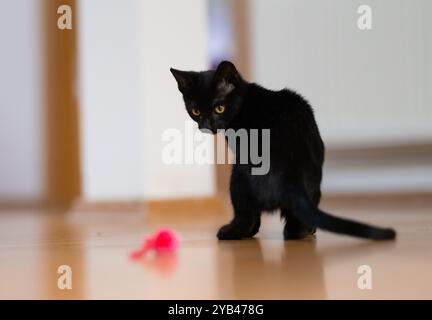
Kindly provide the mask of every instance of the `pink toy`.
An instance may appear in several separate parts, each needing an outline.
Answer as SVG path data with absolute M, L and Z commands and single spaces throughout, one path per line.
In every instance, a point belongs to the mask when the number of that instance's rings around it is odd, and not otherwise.
M 146 238 L 143 242 L 141 248 L 138 249 L 131 252 L 130 257 L 133 259 L 138 259 L 145 255 L 148 251 L 153 249 L 157 253 L 162 253 L 173 252 L 177 249 L 179 241 L 176 235 L 173 230 L 167 229 L 161 229 L 153 235 Z

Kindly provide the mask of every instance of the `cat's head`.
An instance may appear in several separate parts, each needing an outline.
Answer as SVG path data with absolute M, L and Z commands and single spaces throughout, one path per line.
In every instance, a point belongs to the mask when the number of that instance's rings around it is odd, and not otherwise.
M 179 91 L 182 93 L 187 111 L 192 119 L 197 122 L 199 129 L 208 132 L 216 133 L 218 129 L 226 129 L 231 121 L 240 110 L 245 84 L 232 62 L 224 61 L 219 64 L 216 70 L 212 70 L 199 72 L 187 71 L 182 71 L 171 68 L 171 72 L 174 76 L 177 82 Z

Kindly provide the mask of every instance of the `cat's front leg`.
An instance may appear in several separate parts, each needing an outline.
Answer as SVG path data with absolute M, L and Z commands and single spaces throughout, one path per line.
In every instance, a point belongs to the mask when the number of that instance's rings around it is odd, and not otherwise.
M 230 184 L 230 191 L 231 199 L 234 211 L 234 218 L 230 223 L 220 228 L 217 234 L 218 239 L 223 240 L 236 240 L 253 237 L 259 230 L 261 221 L 260 218 L 261 213 L 258 207 L 255 199 L 251 191 L 246 177 L 242 176 L 242 173 L 233 169 Z

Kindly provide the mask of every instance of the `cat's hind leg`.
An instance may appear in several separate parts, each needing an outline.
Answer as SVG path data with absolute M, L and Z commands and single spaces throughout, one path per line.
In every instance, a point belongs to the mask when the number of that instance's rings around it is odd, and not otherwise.
M 252 237 L 256 235 L 259 231 L 261 223 L 261 213 L 257 212 L 256 215 L 255 221 L 253 226 L 248 236 L 248 237 Z
M 285 219 L 285 224 L 283 234 L 285 240 L 293 240 L 306 238 L 306 237 L 315 233 L 316 229 L 307 226 L 293 216 L 289 209 L 283 208 L 281 210 L 281 216 Z

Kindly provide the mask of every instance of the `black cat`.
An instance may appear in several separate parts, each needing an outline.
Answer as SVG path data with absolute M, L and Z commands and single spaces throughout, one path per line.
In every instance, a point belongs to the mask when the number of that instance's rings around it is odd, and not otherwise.
M 284 239 L 300 239 L 315 233 L 317 228 L 358 237 L 379 240 L 394 239 L 396 235 L 395 230 L 376 227 L 336 217 L 324 212 L 318 208 L 321 196 L 320 186 L 322 177 L 322 169 L 324 158 L 324 146 L 310 105 L 302 96 L 290 90 L 271 91 L 244 80 L 231 62 L 224 61 L 214 70 L 199 72 L 171 70 L 177 82 L 179 89 L 183 96 L 187 111 L 193 120 L 197 122 L 200 129 L 216 133 L 218 129 L 270 129 L 270 169 L 266 175 L 253 175 L 251 171 L 254 164 L 237 162 L 233 164 L 230 185 L 231 200 L 234 210 L 234 218 L 230 223 L 220 228 L 217 235 L 219 239 L 239 239 L 252 237 L 259 231 L 261 212 L 280 209 L 285 222 Z

